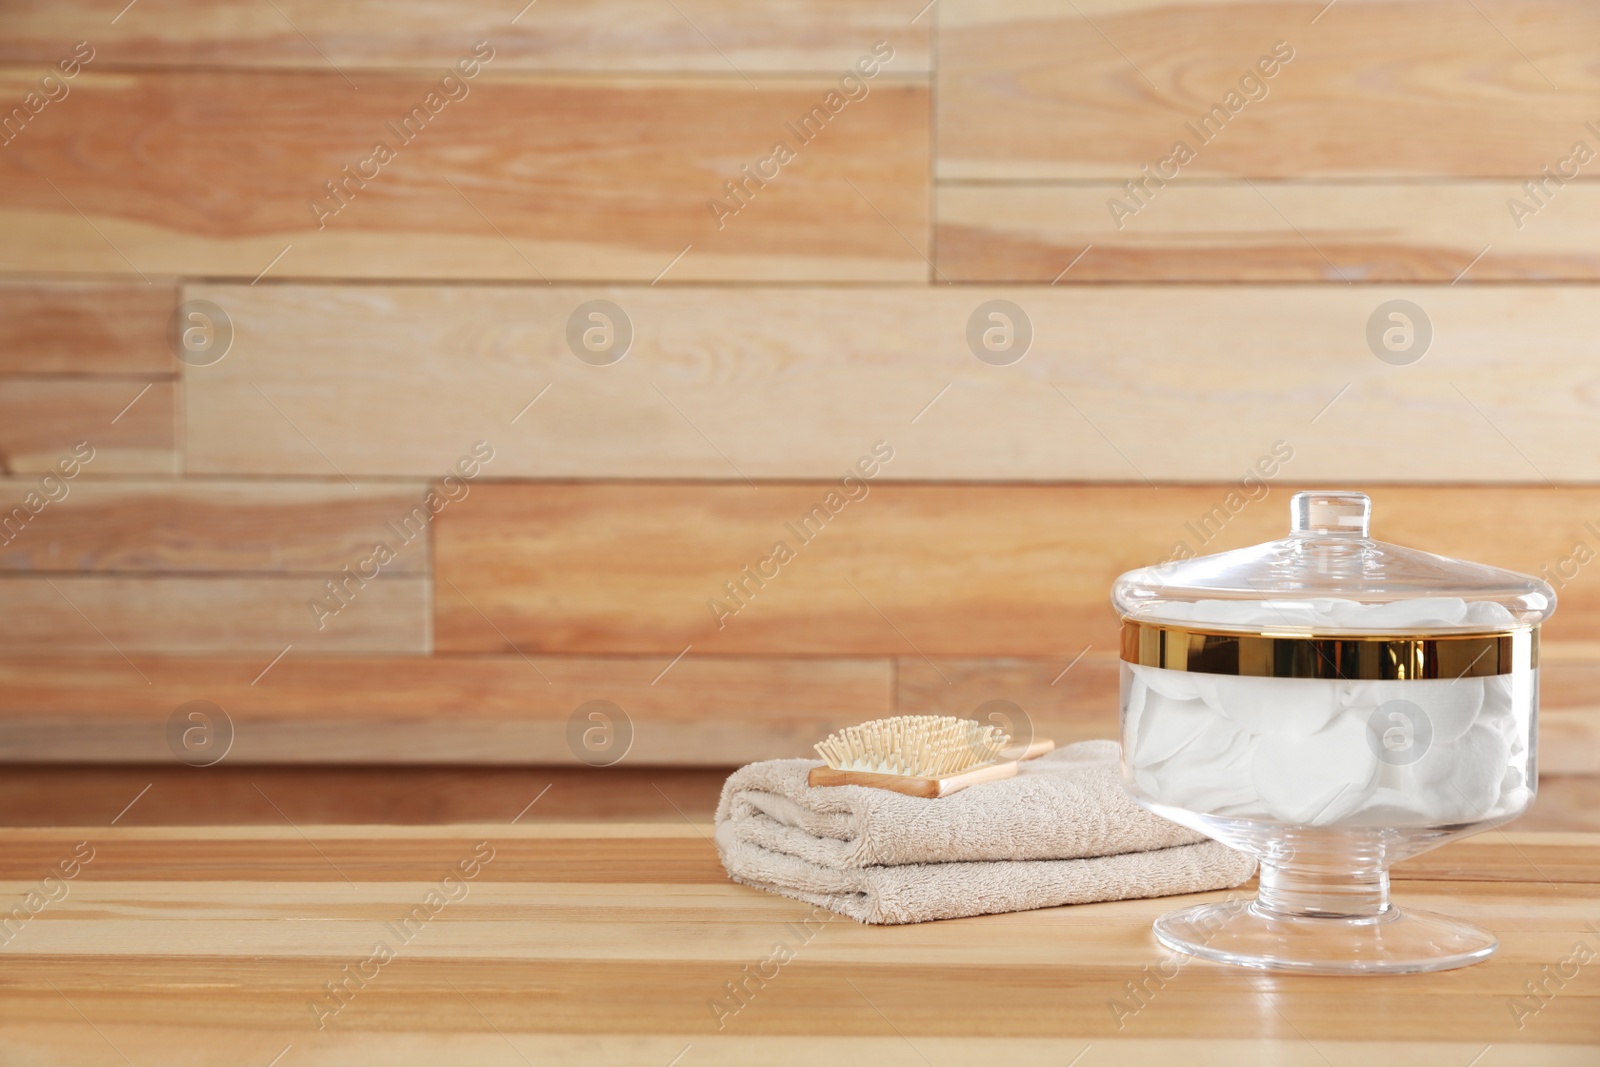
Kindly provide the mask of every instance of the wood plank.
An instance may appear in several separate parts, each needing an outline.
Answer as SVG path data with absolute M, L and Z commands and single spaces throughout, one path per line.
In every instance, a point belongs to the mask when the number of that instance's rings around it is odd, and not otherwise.
M 1544 883 L 1548 887 L 1561 883 L 1600 883 L 1600 868 L 1583 849 L 1573 847 L 1572 842 L 1583 839 L 1586 835 L 1546 834 L 1493 830 L 1454 841 L 1448 850 L 1432 850 L 1397 864 L 1394 870 L 1408 881 L 1469 881 L 1500 883 L 1513 879 Z
M 1116 620 L 1108 602 L 1111 583 L 1125 570 L 1173 557 L 1238 547 L 1287 535 L 1286 485 L 1251 505 L 1241 494 L 1227 507 L 1228 486 L 873 486 L 803 542 L 790 527 L 822 502 L 832 484 L 792 485 L 493 485 L 440 517 L 436 537 L 438 648 L 450 651 L 539 652 L 598 653 L 716 654 L 1040 657 L 1063 665 L 1085 647 L 1115 648 Z M 1561 606 L 1544 631 L 1551 641 L 1592 641 L 1600 631 L 1600 591 L 1572 578 L 1574 544 L 1588 542 L 1593 559 L 1600 537 L 1586 526 L 1600 511 L 1600 488 L 1392 487 L 1373 489 L 1375 537 L 1558 579 Z M 779 540 L 794 554 L 761 588 L 741 573 L 775 557 Z M 708 605 L 737 608 L 724 583 L 743 580 L 745 606 L 731 616 Z
M 518 826 L 576 820 L 594 829 L 618 822 L 651 822 L 680 827 L 690 834 L 712 821 L 720 790 L 732 767 L 633 766 L 631 759 L 610 767 L 406 766 L 249 765 L 230 757 L 199 774 L 189 765 L 14 763 L 8 751 L 5 774 L 0 776 L 0 826 L 96 826 L 106 823 L 138 796 L 138 801 L 116 824 L 122 827 L 256 825 L 377 824 L 409 826 L 504 822 L 522 812 Z M 1509 831 L 1558 831 L 1600 833 L 1600 775 L 1542 775 L 1534 808 L 1509 826 Z
M 512 1033 L 413 1031 L 378 1032 L 351 1028 L 334 1039 L 304 1038 L 298 1047 L 314 1067 L 334 1067 L 338 1055 L 356 1055 L 400 1067 L 427 1067 L 443 1061 L 515 1066 L 525 1055 L 531 1062 L 581 1065 L 632 1062 L 666 1064 L 692 1044 L 696 1067 L 743 1067 L 755 1063 L 797 1067 L 809 1062 L 870 1063 L 878 1067 L 924 1067 L 993 1058 L 1018 1067 L 1061 1067 L 1062 1039 L 1006 1036 L 968 1037 L 839 1036 L 709 1033 L 690 1043 L 679 1033 L 641 1035 Z M 1095 1062 L 1110 1067 L 1134 1067 L 1163 1062 L 1181 1062 L 1192 1067 L 1227 1067 L 1256 1058 L 1279 1067 L 1294 1067 L 1403 1062 L 1421 1067 L 1458 1067 L 1483 1050 L 1482 1042 L 1308 1040 L 1289 1033 L 1280 1038 L 1130 1038 L 1104 1035 L 1093 1042 Z M 48 1061 L 89 1061 L 105 1044 L 93 1031 L 64 1018 L 56 1023 L 20 1020 L 0 1033 L 0 1048 L 24 1050 Z M 1588 1045 L 1545 1043 L 1497 1046 L 1510 1062 L 1527 1067 L 1591 1067 L 1594 1049 Z M 116 1040 L 136 1062 L 160 1061 L 162 1051 L 191 1035 L 181 1028 L 129 1025 L 115 1028 Z M 229 1044 L 266 1063 L 284 1046 L 283 1033 L 258 1023 L 228 1029 Z M 1090 1043 L 1076 1040 L 1069 1047 L 1080 1051 Z
M 458 0 L 429 0 L 397 6 L 369 0 L 330 5 L 301 0 L 279 0 L 276 6 L 219 6 L 194 0 L 156 4 L 133 18 L 114 19 L 123 5 L 113 0 L 75 0 L 67 4 L 28 0 L 7 6 L 8 39 L 0 43 L 0 61 L 51 64 L 66 54 L 62 46 L 93 28 L 94 67 L 217 66 L 347 70 L 450 67 L 481 38 L 493 43 L 496 65 L 519 70 L 765 72 L 846 70 L 878 38 L 895 44 L 897 69 L 927 71 L 929 17 L 912 24 L 905 5 L 882 0 L 812 0 L 800 5 L 774 2 L 736 4 L 723 0 L 575 0 L 524 12 L 490 10 Z
M 581 1065 L 632 1062 L 666 1064 L 692 1044 L 696 1067 L 742 1067 L 755 1063 L 798 1067 L 808 1062 L 870 1063 L 878 1067 L 923 1067 L 992 1058 L 1021 1067 L 1061 1067 L 1064 1042 L 1058 1038 L 998 1036 L 981 1037 L 873 1036 L 705 1034 L 692 1043 L 679 1034 L 563 1034 L 454 1030 L 375 1031 L 352 1028 L 334 1038 L 304 1037 L 296 1047 L 314 1067 L 334 1067 L 342 1053 L 401 1067 L 428 1067 L 439 1062 L 468 1062 L 513 1067 L 525 1056 L 532 1062 Z M 1279 1067 L 1327 1067 L 1327 1063 L 1344 1064 L 1407 1062 L 1422 1067 L 1458 1067 L 1483 1050 L 1482 1042 L 1308 1040 L 1289 1033 L 1280 1038 L 1128 1038 L 1104 1035 L 1093 1042 L 1097 1062 L 1112 1067 L 1137 1067 L 1156 1062 L 1181 1062 L 1194 1067 L 1226 1067 L 1256 1058 Z M 50 1061 L 88 1062 L 105 1044 L 94 1031 L 63 1018 L 55 1023 L 22 1019 L 0 1031 L 0 1048 L 25 1051 Z M 129 1025 L 113 1028 L 117 1042 L 137 1062 L 158 1062 L 175 1041 L 202 1039 L 179 1027 Z M 1594 1049 L 1586 1044 L 1498 1045 L 1511 1062 L 1528 1067 L 1591 1067 Z M 266 1062 L 292 1040 L 258 1022 L 227 1029 L 229 1047 Z M 1070 1048 L 1080 1050 L 1089 1043 L 1075 1040 Z
M 179 301 L 176 287 L 169 285 L 121 285 L 98 283 L 60 284 L 0 283 L 0 374 L 101 374 L 156 375 L 176 373 L 177 364 L 166 345 L 167 320 Z
M 1058 660 L 1009 658 L 971 659 L 900 657 L 896 659 L 896 701 L 899 714 L 956 715 L 998 725 L 1020 740 L 1048 737 L 1060 746 L 1083 740 L 1119 737 L 1119 690 L 1120 662 L 1114 649 L 1090 647 L 1068 654 Z
M 954 715 L 994 723 L 1019 738 L 1050 738 L 1061 744 L 1087 739 L 1119 736 L 1119 661 L 1115 649 L 1092 647 L 1054 661 L 1010 658 L 984 660 L 896 658 L 896 713 Z M 1539 768 L 1542 776 L 1594 776 L 1600 781 L 1600 668 L 1594 661 L 1566 661 L 1546 655 L 1540 667 Z
M 847 1037 L 801 1033 L 788 1035 L 705 1035 L 698 1041 L 685 1041 L 680 1033 L 612 1035 L 592 1033 L 516 1033 L 514 1049 L 538 1064 L 615 1064 L 636 1056 L 642 1061 L 668 1063 L 689 1044 L 696 1048 L 696 1063 L 714 1067 L 741 1067 L 745 1064 L 802 1064 L 859 1060 L 883 1067 L 924 1067 L 928 1064 L 960 1064 L 991 1055 L 1020 1067 L 1060 1067 L 1062 1055 L 1088 1048 L 1090 1041 L 1067 1038 L 987 1037 L 957 1038 Z M 1150 1040 L 1104 1037 L 1092 1043 L 1103 1064 L 1118 1067 L 1176 1061 L 1200 1067 L 1228 1067 L 1254 1056 L 1284 1067 L 1326 1067 L 1326 1055 L 1339 1064 L 1404 1061 L 1434 1067 L 1468 1063 L 1484 1047 L 1463 1041 L 1307 1041 L 1302 1038 L 1157 1038 Z M 494 1063 L 494 1057 L 510 1054 L 500 1033 L 415 1032 L 353 1033 L 332 1047 L 381 1058 L 397 1067 L 422 1067 L 442 1061 Z M 91 1029 L 21 1021 L 0 1031 L 20 1048 L 37 1049 L 66 1063 L 91 1056 L 105 1045 Z M 1595 1048 L 1576 1045 L 1517 1045 L 1515 1062 L 1531 1067 L 1589 1067 Z M 159 1058 L 163 1033 L 150 1027 L 126 1027 L 117 1034 L 140 1059 Z M 257 1027 L 230 1029 L 247 1048 L 261 1049 L 269 1060 L 279 1033 Z M 338 1064 L 336 1051 L 324 1057 L 309 1040 L 309 1063 L 321 1067 Z
M 185 960 L 139 956 L 136 972 L 122 956 L 76 959 L 17 954 L 10 999 L 23 1048 L 105 1049 L 74 1009 L 78 1005 L 110 1039 L 150 1063 L 179 1041 L 224 1057 L 246 1038 L 263 1063 L 289 1043 L 316 1067 L 363 1058 L 410 1065 L 477 1061 L 508 1067 L 542 1051 L 562 1064 L 668 1063 L 687 1046 L 707 1050 L 706 1063 L 798 1065 L 819 1060 L 903 1067 L 970 1062 L 1018 1050 L 1025 1064 L 1060 1065 L 1091 1043 L 1107 1064 L 1134 1066 L 1174 1060 L 1209 1067 L 1256 1061 L 1291 1067 L 1403 1062 L 1436 1067 L 1459 1067 L 1490 1044 L 1511 1063 L 1553 1067 L 1589 1067 L 1594 1052 L 1594 997 L 1577 989 L 1560 996 L 1520 1033 L 1504 1002 L 1542 962 L 1503 963 L 1493 985 L 1460 990 L 1460 975 L 1401 983 L 1382 979 L 1259 989 L 1260 976 L 1205 970 L 1206 981 L 1171 981 L 1153 1006 L 1126 1025 L 1138 1038 L 1122 1039 L 1107 1005 L 1149 968 L 1172 969 L 1143 929 L 1122 931 L 1123 957 L 1098 967 L 1074 960 L 1007 966 L 880 966 L 867 959 L 817 965 L 800 958 L 784 966 L 785 982 L 751 1001 L 721 1034 L 709 1005 L 748 963 L 754 968 L 807 912 L 793 907 L 761 923 L 768 944 L 742 961 L 465 960 L 457 962 L 398 959 L 320 1034 L 307 995 L 368 955 L 277 960 L 245 957 Z M 1363 1041 L 1349 1042 L 1350 1018 L 1363 1019 Z M 823 938 L 846 929 L 830 923 Z
M 262 676 L 270 656 L 244 660 L 118 658 L 101 644 L 102 657 L 0 659 L 0 762 L 168 763 L 177 757 L 165 730 L 177 707 L 201 699 L 220 707 L 234 734 L 229 763 L 566 765 L 599 764 L 730 767 L 760 759 L 800 756 L 835 728 L 893 713 L 891 665 L 887 660 L 800 660 L 688 658 L 669 667 L 670 657 L 635 658 L 477 657 L 319 657 L 342 615 L 323 634 L 285 635 L 296 647 Z M 610 725 L 587 718 L 590 701 L 606 701 Z M 585 730 L 612 730 L 593 737 L 594 751 L 584 750 Z M 107 625 L 63 583 L 96 623 Z M 366 606 L 359 599 L 347 610 L 353 615 Z
M 67 484 L 65 496 L 46 505 L 21 528 L 0 527 L 0 572 L 205 574 L 210 573 L 336 574 L 343 568 L 368 572 L 380 564 L 376 546 L 387 546 L 391 558 L 380 565 L 382 574 L 425 573 L 429 568 L 430 513 L 424 505 L 426 490 L 422 485 L 370 484 L 359 489 L 344 482 L 308 483 L 119 480 L 110 481 L 75 480 Z M 36 479 L 0 478 L 0 522 L 38 488 Z
M 13 940 L 8 955 L 34 961 L 73 958 L 91 967 L 104 952 L 96 938 L 158 967 L 174 958 L 267 961 L 328 960 L 362 960 L 376 942 L 394 945 L 400 921 L 441 874 L 474 854 L 472 841 L 380 840 L 363 847 L 324 838 L 283 849 L 252 840 L 95 843 L 95 864 L 84 865 L 68 908 L 31 920 Z M 713 884 L 725 878 L 706 840 L 618 840 L 600 862 L 582 857 L 585 841 L 536 841 L 499 835 L 483 826 L 479 847 L 494 856 L 437 924 L 425 922 L 426 936 L 403 939 L 404 956 L 414 968 L 483 973 L 483 964 L 545 963 L 730 965 L 733 970 L 771 950 L 773 933 L 806 914 L 789 902 L 779 911 L 737 897 L 755 890 Z M 1572 932 L 1583 929 L 1586 885 L 1539 894 L 1543 920 L 1507 921 L 1519 903 L 1460 892 L 1461 883 L 1411 883 L 1400 892 L 1419 906 L 1464 908 L 1519 934 L 1517 947 L 1502 946 L 1499 975 L 1472 975 L 1457 995 L 1501 992 L 1510 972 L 1572 950 Z M 980 970 L 1034 972 L 1064 964 L 1051 956 L 1070 944 L 1076 978 L 1090 982 L 1116 972 L 1160 913 L 1158 902 L 1125 910 L 1103 929 L 1068 921 L 995 931 L 1015 954 L 1002 964 L 995 947 L 978 954 Z M 969 928 L 922 943 L 866 938 L 859 928 L 808 942 L 812 965 L 942 971 L 976 946 L 982 931 Z M 72 852 L 23 851 L 35 871 Z M 190 869 L 171 863 L 174 846 L 205 853 Z M 1212 993 L 1248 988 L 1237 974 L 1214 980 Z M 638 861 L 626 869 L 616 866 L 615 851 L 636 849 Z M 821 914 L 814 920 L 825 929 L 854 926 Z M 114 867 L 133 868 L 122 880 L 106 885 Z M 222 880 L 236 883 L 226 898 L 213 885 Z M 656 882 L 640 877 L 650 867 L 663 870 Z M 328 881 L 348 869 L 351 882 Z
M 698 886 L 714 892 L 698 895 L 725 897 L 735 919 L 781 906 L 805 912 L 809 907 L 730 883 L 702 823 L 510 823 L 510 816 L 494 822 L 447 826 L 320 825 L 297 828 L 280 819 L 260 825 L 1 827 L 0 883 L 21 883 L 66 854 L 87 835 L 96 855 L 79 873 L 84 883 L 100 883 L 102 892 L 125 892 L 128 882 L 179 883 L 150 891 L 193 893 L 197 883 L 250 879 L 275 869 L 283 881 L 309 883 L 368 882 L 375 896 L 393 891 L 383 884 L 426 881 L 430 870 L 473 851 L 472 844 L 487 837 L 495 845 L 496 861 L 484 864 L 480 883 L 605 887 L 621 898 L 637 891 L 619 887 L 658 885 Z M 1600 861 L 1594 834 L 1490 831 L 1452 840 L 1393 866 L 1394 878 L 1413 894 L 1458 893 L 1465 900 L 1486 905 L 1513 895 L 1506 883 L 1538 883 L 1523 888 L 1552 904 L 1549 914 L 1525 913 L 1515 925 L 1523 932 L 1539 932 L 1543 921 L 1581 901 L 1559 899 L 1593 894 L 1600 883 Z M 1014 937 L 1030 917 L 1039 925 L 1089 927 L 1084 913 L 1104 906 L 1085 905 L 992 916 L 990 922 L 920 924 L 925 931 L 953 930 L 958 941 L 981 936 L 974 926 L 997 925 Z M 696 894 L 683 893 L 646 907 L 660 913 L 682 907 Z M 314 940 L 278 946 L 277 955 L 318 954 Z M 1168 909 L 1157 899 L 1120 902 L 1156 916 Z M 284 903 L 308 903 L 322 893 L 308 886 Z M 716 959 L 729 949 L 725 943 L 694 950 Z M 550 888 L 545 894 L 555 902 L 576 891 Z M 909 956 L 924 948 L 907 939 L 898 948 Z M 375 911 L 381 902 L 370 900 L 355 907 Z M 217 908 L 251 907 L 243 900 Z M 611 956 L 609 945 L 594 951 Z
M 837 478 L 879 439 L 897 449 L 881 476 L 895 480 L 1217 481 L 1242 478 L 1281 439 L 1295 450 L 1287 476 L 1308 481 L 1600 482 L 1597 405 L 1590 324 L 1595 291 L 1582 285 L 1468 287 L 1246 286 L 1043 288 L 741 288 L 735 299 L 724 289 L 246 286 L 188 286 L 185 294 L 221 305 L 237 324 L 235 352 L 187 375 L 187 463 L 192 472 L 331 476 L 335 471 L 436 478 L 479 438 L 497 446 L 490 477 L 782 479 Z M 570 317 L 592 298 L 616 302 L 631 320 L 634 343 L 620 363 L 600 368 L 576 359 L 565 338 Z M 996 298 L 1018 303 L 1033 325 L 1033 348 L 1014 366 L 993 366 L 975 358 L 965 334 L 981 305 Z M 1369 320 L 1392 298 L 1421 305 L 1434 333 L 1425 358 L 1401 368 L 1378 360 L 1366 342 Z
M 447 828 L 97 828 L 0 831 L 0 866 L 19 892 L 88 839 L 95 851 L 63 896 L 35 913 L 10 939 L 6 1024 L 86 1030 L 84 1017 L 108 1040 L 137 1037 L 141 1051 L 203 1018 L 206 1041 L 304 1041 L 301 1056 L 344 1056 L 358 1043 L 408 1035 L 425 1016 L 432 1048 L 456 1034 L 673 1036 L 680 1045 L 740 1036 L 813 1041 L 826 1036 L 893 1040 L 920 1054 L 924 1038 L 1035 1037 L 1091 1042 L 1138 1039 L 1147 1063 L 1164 1058 L 1150 1041 L 1182 1038 L 1215 1054 L 1260 1055 L 1225 1043 L 1253 1037 L 1303 1045 L 1322 1060 L 1373 1055 L 1374 1042 L 1576 1045 L 1600 1041 L 1598 999 L 1580 976 L 1521 1021 L 1506 1006 L 1543 967 L 1569 957 L 1578 938 L 1590 944 L 1600 843 L 1593 834 L 1489 836 L 1443 846 L 1417 878 L 1396 869 L 1397 899 L 1475 919 L 1501 936 L 1500 952 L 1483 965 L 1443 975 L 1275 979 L 1265 991 L 1259 973 L 1184 960 L 1129 1013 L 1107 1008 L 1171 962 L 1150 935 L 1150 922 L 1176 905 L 1224 898 L 1223 894 L 1087 905 L 898 928 L 874 928 L 827 917 L 802 904 L 726 882 L 709 843 L 687 826 L 501 825 Z M 495 852 L 438 912 L 316 1032 L 306 1024 L 308 993 L 394 938 L 392 925 L 482 840 Z M 730 1019 L 706 1009 L 750 962 L 769 958 L 775 938 L 791 946 L 779 981 L 755 988 Z M 1529 855 L 1576 880 L 1529 877 Z M 1486 875 L 1479 881 L 1436 878 L 1454 864 Z M 1345 1045 L 1351 1018 L 1363 1019 L 1363 1045 Z
M 1591 659 L 1572 660 L 1562 659 L 1559 645 L 1552 648 L 1552 654 L 1542 657 L 1540 672 L 1540 739 L 1539 754 L 1541 774 L 1600 775 L 1600 664 Z
M 1600 111 L 1600 73 L 1588 61 L 1586 43 L 1600 33 L 1600 12 L 1580 0 L 1484 1 L 1471 19 L 1447 1 L 1348 3 L 1321 15 L 1317 2 L 1219 3 L 1212 0 L 1096 0 L 1071 8 L 1031 0 L 941 3 L 938 63 L 938 177 L 1025 179 L 1096 177 L 1139 180 L 1142 165 L 1159 166 L 1182 140 L 1195 153 L 1181 174 L 1236 177 L 1433 176 L 1531 178 L 1568 156 L 1575 139 L 1598 143 L 1583 125 Z M 1293 57 L 1263 81 L 1254 67 L 1282 41 Z M 1209 132 L 1188 129 L 1215 107 L 1223 109 Z
M 0 577 L 0 646 L 17 655 L 96 653 L 201 655 L 235 653 L 261 654 L 261 667 L 291 643 L 304 653 L 370 652 L 377 653 L 415 653 L 429 651 L 430 582 L 421 576 L 382 576 L 359 589 L 347 605 L 320 628 L 311 602 L 336 603 L 324 587 L 325 579 L 304 577 L 67 575 Z
M 104 825 L 139 795 L 138 801 L 116 824 L 121 827 L 252 825 L 378 824 L 415 825 L 507 822 L 521 813 L 519 827 L 563 820 L 600 823 L 658 821 L 695 831 L 684 821 L 711 822 L 722 785 L 732 768 L 605 767 L 409 766 L 248 765 L 229 757 L 199 773 L 189 766 L 169 764 L 24 764 L 8 762 L 0 781 L 0 826 Z M 252 743 L 249 736 L 240 736 L 235 744 Z
M 175 709 L 192 700 L 211 701 L 227 715 L 236 739 L 226 758 L 240 764 L 372 764 L 576 765 L 581 758 L 569 733 L 571 717 L 590 700 L 610 700 L 626 719 L 617 734 L 633 738 L 619 767 L 730 767 L 759 759 L 807 756 L 816 741 L 843 726 L 889 714 L 947 714 L 993 722 L 1020 738 L 1051 738 L 1059 744 L 1118 735 L 1118 668 L 1113 652 L 1092 649 L 1077 660 L 899 658 L 891 665 L 888 660 L 704 658 L 688 655 L 667 670 L 668 658 L 465 656 L 372 659 L 287 656 L 258 681 L 262 660 L 134 659 L 137 672 L 118 656 L 0 660 L 0 763 L 162 763 L 174 756 L 164 730 Z M 1556 661 L 1543 666 L 1539 765 L 1545 777 L 1600 776 L 1600 711 L 1590 689 L 1597 667 Z
M 168 834 L 126 837 L 97 828 L 74 828 L 75 841 L 88 831 L 94 848 L 93 862 L 84 864 L 76 890 L 89 883 L 249 881 L 264 867 L 273 871 L 273 881 L 311 883 L 357 881 L 373 884 L 367 895 L 373 904 L 387 894 L 376 883 L 424 881 L 474 853 L 473 843 L 487 835 L 497 839 L 496 853 L 495 862 L 483 868 L 480 885 L 494 882 L 576 884 L 603 882 L 655 886 L 724 884 L 728 879 L 708 841 L 686 827 L 667 827 L 669 835 L 655 835 L 647 825 L 627 834 L 530 835 L 505 822 L 472 828 L 470 841 L 458 826 L 431 831 L 403 830 L 399 836 L 346 831 L 332 836 L 323 831 L 303 836 L 280 819 L 277 826 L 217 831 L 205 827 L 177 839 L 190 844 L 176 851 Z M 60 831 L 23 832 L 0 867 L 5 883 L 24 882 L 73 851 L 73 842 L 63 842 Z M 634 857 L 626 866 L 618 862 L 625 851 Z M 411 896 L 409 886 L 392 902 Z
M 1541 773 L 1538 792 L 1533 809 L 1516 822 L 1515 828 L 1539 831 L 1559 831 L 1600 833 L 1600 777 L 1592 775 L 1552 776 Z
M 81 467 L 83 475 L 174 473 L 178 472 L 177 436 L 178 385 L 173 378 L 132 378 L 111 380 L 91 378 L 0 379 L 0 473 L 45 473 L 72 456 L 75 448 L 86 442 L 93 458 Z
M 937 199 L 937 263 L 940 274 L 952 282 L 1077 283 L 1106 282 L 1410 282 L 1596 280 L 1600 272 L 1600 185 L 1571 182 L 1538 209 L 1516 182 L 1466 181 L 1359 184 L 1261 181 L 1254 185 L 1175 182 L 1156 191 L 1146 208 L 1129 217 L 1113 205 L 1128 202 L 1117 185 L 941 185 Z
M 358 91 L 337 72 L 80 72 L 69 103 L 40 114 L 0 156 L 0 224 L 15 238 L 0 248 L 0 270 L 233 276 L 314 277 L 669 280 L 922 280 L 928 275 L 928 87 L 922 78 L 880 72 L 866 96 L 840 110 L 808 144 L 785 131 L 836 89 L 832 77 L 765 77 L 758 90 L 741 77 L 611 78 L 539 76 L 497 71 L 493 66 L 459 86 L 455 103 L 435 94 L 441 76 L 365 73 Z M 748 166 L 769 158 L 782 138 L 796 156 L 735 215 L 721 218 L 707 206 Z M 0 93 L 20 98 L 38 75 L 12 67 L 0 74 Z M 403 130 L 400 123 L 430 98 L 440 109 Z M 196 198 L 188 175 L 206 173 L 215 195 Z M 381 141 L 394 156 L 384 164 L 373 146 Z M 338 202 L 325 191 L 329 182 L 344 184 Z

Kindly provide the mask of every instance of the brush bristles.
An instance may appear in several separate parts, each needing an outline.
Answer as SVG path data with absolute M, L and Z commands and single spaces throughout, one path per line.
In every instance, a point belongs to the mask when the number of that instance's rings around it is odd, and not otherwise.
M 994 760 L 1010 742 L 1010 737 L 993 726 L 951 717 L 922 715 L 892 717 L 870 721 L 835 733 L 814 747 L 819 755 L 831 768 L 916 777 L 935 778 L 955 774 Z

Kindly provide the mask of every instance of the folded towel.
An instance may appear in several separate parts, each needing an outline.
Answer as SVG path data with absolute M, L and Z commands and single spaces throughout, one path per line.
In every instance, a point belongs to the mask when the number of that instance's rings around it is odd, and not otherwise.
M 773 760 L 741 768 L 725 783 L 716 818 L 716 841 L 725 868 L 733 880 L 803 900 L 868 923 L 904 923 L 1107 900 L 1157 896 L 1229 888 L 1250 878 L 1255 861 L 1149 812 L 1131 801 L 1120 784 L 1115 741 L 1079 742 L 1023 765 L 1017 777 L 971 787 L 946 798 L 928 800 L 861 786 L 809 787 L 805 777 L 818 760 Z

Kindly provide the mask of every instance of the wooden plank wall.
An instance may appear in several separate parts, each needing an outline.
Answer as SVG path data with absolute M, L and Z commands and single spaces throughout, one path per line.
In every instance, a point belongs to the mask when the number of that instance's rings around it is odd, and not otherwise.
M 501 11 L 453 0 L 404 5 L 18 0 L 0 15 L 0 761 L 206 761 L 173 739 L 194 723 L 227 739 L 234 763 L 462 762 L 717 766 L 803 751 L 827 728 L 898 710 L 993 715 L 1064 741 L 1114 732 L 1117 673 L 1107 587 L 1124 568 L 1279 536 L 1295 488 L 1339 484 L 1371 490 L 1380 537 L 1550 576 L 1563 602 L 1546 635 L 1542 759 L 1546 773 L 1600 775 L 1600 392 L 1594 313 L 1600 268 L 1600 12 L 1583 0 L 1256 0 L 726 2 L 716 0 L 584 0 Z M 1426 344 L 1395 354 L 1368 340 L 1395 299 L 1421 308 Z

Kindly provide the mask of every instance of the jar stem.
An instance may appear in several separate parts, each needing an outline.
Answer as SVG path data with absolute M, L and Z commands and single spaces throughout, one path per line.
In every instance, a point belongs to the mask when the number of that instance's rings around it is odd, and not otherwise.
M 1260 866 L 1258 894 L 1255 909 L 1270 916 L 1362 918 L 1377 919 L 1389 912 L 1389 878 L 1386 868 L 1356 869 L 1340 869 L 1305 866 L 1279 865 L 1263 861 Z

